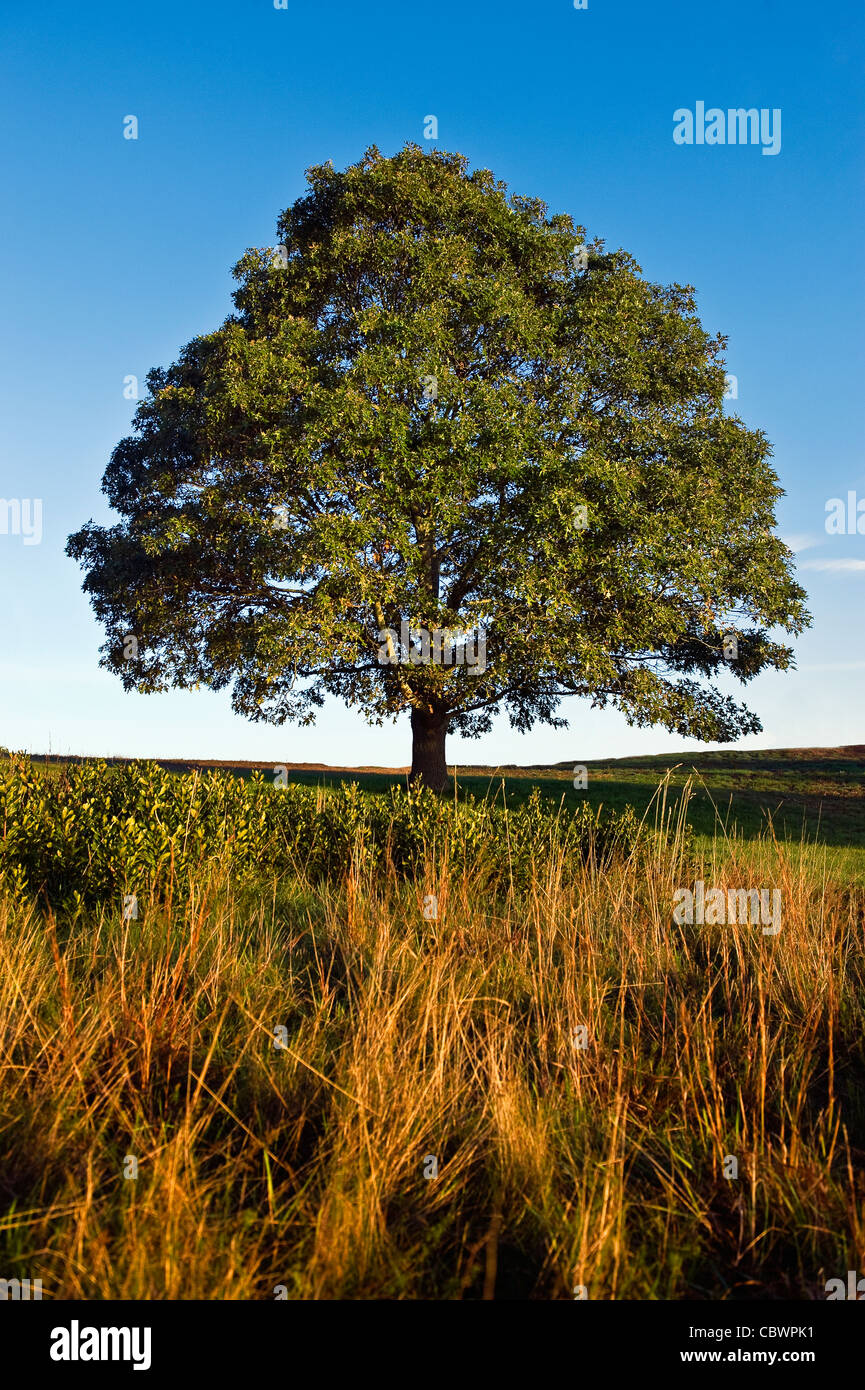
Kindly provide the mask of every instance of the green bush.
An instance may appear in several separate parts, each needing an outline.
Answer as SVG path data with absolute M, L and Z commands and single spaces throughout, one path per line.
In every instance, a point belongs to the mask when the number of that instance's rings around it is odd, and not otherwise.
M 0 882 L 18 895 L 38 897 L 55 906 L 70 907 L 187 885 L 192 871 L 208 860 L 220 860 L 238 881 L 261 873 L 304 872 L 312 879 L 343 876 L 355 856 L 410 879 L 423 873 L 426 862 L 444 860 L 477 876 L 478 886 L 525 885 L 553 855 L 604 858 L 615 852 L 630 853 L 638 842 L 639 826 L 632 810 L 602 818 L 585 804 L 572 813 L 542 801 L 537 792 L 518 810 L 470 797 L 458 803 L 421 790 L 391 790 L 387 795 L 371 794 L 350 783 L 335 789 L 272 785 L 258 772 L 248 781 L 223 772 L 171 774 L 152 763 L 132 763 L 119 768 L 100 763 L 74 765 L 52 776 L 17 754 L 0 771 Z

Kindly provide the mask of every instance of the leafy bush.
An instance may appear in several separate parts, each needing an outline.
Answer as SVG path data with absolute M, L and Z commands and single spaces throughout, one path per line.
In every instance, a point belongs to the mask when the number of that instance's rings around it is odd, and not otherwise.
M 342 877 L 355 855 L 407 878 L 420 876 L 430 859 L 472 871 L 480 884 L 527 884 L 552 854 L 583 859 L 633 851 L 640 829 L 632 810 L 602 818 L 585 804 L 572 813 L 543 802 L 537 792 L 518 810 L 471 798 L 456 803 L 421 790 L 393 790 L 387 795 L 370 794 L 351 784 L 327 790 L 298 786 L 275 787 L 258 772 L 247 782 L 225 772 L 171 774 L 152 763 L 134 763 L 118 768 L 96 763 L 73 766 L 52 776 L 15 754 L 0 772 L 0 882 L 19 895 L 38 896 L 53 905 L 69 907 L 114 898 L 125 892 L 152 892 L 188 885 L 191 871 L 207 860 L 218 859 L 240 880 L 264 871 L 271 875 L 303 869 L 311 878 Z

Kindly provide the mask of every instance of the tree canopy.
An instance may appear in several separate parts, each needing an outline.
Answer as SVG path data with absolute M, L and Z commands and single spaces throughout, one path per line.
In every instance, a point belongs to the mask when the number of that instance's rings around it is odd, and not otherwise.
M 236 266 L 235 311 L 219 329 L 190 341 L 172 366 L 151 370 L 131 435 L 114 449 L 102 486 L 121 521 L 109 528 L 88 523 L 67 543 L 107 636 L 101 659 L 131 689 L 230 685 L 234 709 L 253 720 L 309 722 L 327 695 L 339 697 L 375 723 L 409 711 L 413 730 L 413 773 L 434 787 L 445 782 L 445 733 L 480 736 L 500 707 L 520 731 L 540 720 L 560 727 L 562 697 L 576 695 L 620 709 L 632 724 L 655 724 L 703 740 L 726 741 L 760 729 L 758 717 L 716 685 L 722 670 L 746 682 L 765 669 L 790 667 L 793 654 L 771 632 L 797 633 L 809 620 L 788 549 L 773 532 L 780 488 L 765 435 L 725 412 L 724 338 L 703 331 L 690 286 L 650 284 L 630 255 L 585 240 L 585 230 L 535 198 L 518 196 L 461 156 L 410 145 L 389 159 L 373 148 L 344 172 L 328 164 L 308 170 L 308 192 L 279 217 L 276 246 L 248 251 Z

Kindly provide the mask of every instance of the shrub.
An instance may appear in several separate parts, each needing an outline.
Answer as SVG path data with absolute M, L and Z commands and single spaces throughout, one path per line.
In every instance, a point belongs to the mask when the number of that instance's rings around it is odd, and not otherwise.
M 575 861 L 633 852 L 641 829 L 631 809 L 604 817 L 584 804 L 572 812 L 542 801 L 537 791 L 518 809 L 470 797 L 456 803 L 423 790 L 393 789 L 386 795 L 363 792 L 355 783 L 328 790 L 298 786 L 274 787 L 258 772 L 247 782 L 225 771 L 172 775 L 153 763 L 133 763 L 117 768 L 99 762 L 72 766 L 51 776 L 15 754 L 0 772 L 0 880 L 17 895 L 40 897 L 53 906 L 73 907 L 112 899 L 125 892 L 156 892 L 189 884 L 191 871 L 212 858 L 221 861 L 238 881 L 263 871 L 277 875 L 302 869 L 312 879 L 342 877 L 356 855 L 384 870 L 409 878 L 422 876 L 427 862 L 447 862 L 476 875 L 478 886 L 527 885 L 552 854 Z

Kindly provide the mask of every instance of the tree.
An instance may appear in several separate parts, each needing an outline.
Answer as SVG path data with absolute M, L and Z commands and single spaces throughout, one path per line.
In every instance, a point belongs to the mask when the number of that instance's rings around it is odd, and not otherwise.
M 101 662 L 136 690 L 232 685 L 233 708 L 254 720 L 310 722 L 328 693 L 359 707 L 374 724 L 409 710 L 413 737 L 412 775 L 436 789 L 446 784 L 445 734 L 480 735 L 500 705 L 520 731 L 539 720 L 564 728 L 556 711 L 567 694 L 620 708 L 631 723 L 661 725 L 703 740 L 727 741 L 762 727 L 755 716 L 712 682 L 725 669 L 745 683 L 766 667 L 788 668 L 793 656 L 769 631 L 799 632 L 809 621 L 788 550 L 773 533 L 778 483 L 765 436 L 724 413 L 723 339 L 702 329 L 690 286 L 649 284 L 628 254 L 585 242 L 583 228 L 468 165 L 463 156 L 408 146 L 391 159 L 373 149 L 342 173 L 327 164 L 308 171 L 309 191 L 278 219 L 278 247 L 248 251 L 235 268 L 235 311 L 217 331 L 190 341 L 172 367 L 150 371 L 131 435 L 116 445 L 102 487 L 122 520 L 110 529 L 89 523 L 69 539 L 67 552 L 87 567 L 84 587 L 108 633 Z

